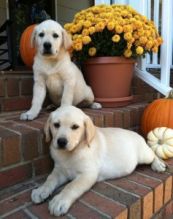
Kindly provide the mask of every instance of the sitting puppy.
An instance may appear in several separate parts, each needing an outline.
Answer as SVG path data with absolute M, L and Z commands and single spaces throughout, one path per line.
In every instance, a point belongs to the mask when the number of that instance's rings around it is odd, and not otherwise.
M 32 40 L 32 44 L 36 49 L 36 55 L 35 55 L 33 68 L 34 74 L 34 84 L 33 93 L 32 106 L 28 112 L 21 114 L 20 120 L 32 120 L 37 117 L 42 107 L 42 105 L 46 95 L 46 88 L 48 89 L 50 97 L 55 105 L 77 105 L 82 102 L 87 106 L 91 106 L 93 108 L 99 108 L 102 106 L 97 103 L 93 103 L 94 99 L 93 93 L 90 87 L 86 85 L 82 74 L 75 64 L 71 61 L 68 49 L 73 45 L 71 39 L 65 30 L 56 22 L 52 20 L 46 20 L 36 26 L 33 32 L 31 42 Z
M 49 141 L 52 135 L 52 140 L 50 148 L 51 154 L 54 161 L 54 168 L 44 184 L 38 188 L 32 191 L 32 201 L 35 203 L 40 203 L 46 199 L 55 189 L 66 182 L 70 181 L 59 194 L 52 199 L 49 204 L 49 209 L 51 214 L 57 216 L 65 214 L 73 203 L 77 199 L 85 192 L 91 188 L 97 181 L 125 176 L 133 172 L 135 168 L 138 164 L 151 164 L 152 169 L 159 172 L 165 171 L 166 167 L 163 161 L 159 160 L 159 159 L 145 142 L 143 138 L 135 132 L 118 128 L 99 128 L 95 126 L 90 118 L 79 109 L 73 106 L 63 106 L 50 114 L 45 127 L 46 140 Z

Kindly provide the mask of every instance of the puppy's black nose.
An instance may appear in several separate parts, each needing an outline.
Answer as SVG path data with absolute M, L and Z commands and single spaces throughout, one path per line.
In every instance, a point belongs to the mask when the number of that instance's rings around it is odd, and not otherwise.
M 66 146 L 68 142 L 66 138 L 59 138 L 57 141 L 57 143 L 60 149 L 64 149 Z
M 47 42 L 46 41 L 43 45 L 45 50 L 47 50 L 47 51 L 51 49 L 51 43 Z

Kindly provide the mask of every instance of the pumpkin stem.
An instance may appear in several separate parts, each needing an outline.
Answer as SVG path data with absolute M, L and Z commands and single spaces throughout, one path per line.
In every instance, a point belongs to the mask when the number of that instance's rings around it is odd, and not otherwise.
M 165 98 L 169 99 L 173 99 L 173 89 L 171 89 L 167 97 Z

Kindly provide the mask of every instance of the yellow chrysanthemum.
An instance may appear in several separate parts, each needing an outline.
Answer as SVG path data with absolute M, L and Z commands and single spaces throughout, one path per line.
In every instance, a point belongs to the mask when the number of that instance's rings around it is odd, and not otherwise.
M 146 44 L 147 42 L 147 37 L 143 36 L 139 38 L 140 43 L 142 44 Z
M 108 22 L 107 27 L 108 30 L 112 31 L 113 30 L 115 26 L 114 22 Z
M 128 50 L 125 50 L 124 55 L 127 59 L 128 58 L 132 56 L 132 51 L 130 49 L 126 49 Z
M 142 55 L 144 51 L 143 47 L 139 46 L 136 48 L 136 52 L 138 55 Z
M 113 36 L 108 39 L 118 44 L 123 37 L 126 42 L 121 41 L 127 46 L 123 54 L 120 54 L 128 58 L 136 54 L 141 55 L 148 51 L 157 52 L 160 45 L 162 44 L 163 40 L 160 36 L 153 22 L 148 20 L 145 16 L 141 15 L 131 7 L 126 5 L 108 5 L 104 4 L 102 5 L 92 6 L 92 7 L 82 10 L 75 15 L 73 22 L 65 25 L 64 28 L 71 34 L 73 42 L 73 49 L 76 51 L 82 51 L 82 46 L 92 42 L 94 46 L 88 52 L 91 56 L 96 54 L 97 43 L 102 47 L 104 43 L 104 38 L 102 41 L 102 32 L 106 27 L 108 31 L 111 31 Z M 98 35 L 99 39 L 98 42 L 93 41 L 93 37 Z M 133 55 L 134 50 L 134 46 L 136 49 Z M 95 35 L 96 32 L 100 32 L 99 33 Z
M 157 39 L 158 45 L 160 45 L 164 42 L 163 41 L 162 37 L 158 37 Z
M 120 36 L 116 34 L 116 36 L 115 34 L 112 38 L 112 41 L 117 43 L 118 42 L 120 41 Z
M 92 24 L 91 23 L 89 20 L 86 20 L 83 24 L 83 26 L 87 28 L 91 27 Z
M 158 46 L 157 48 L 156 46 L 152 48 L 152 52 L 157 53 L 158 51 Z
M 118 24 L 115 28 L 116 33 L 121 34 L 123 31 L 123 27 L 119 25 Z
M 124 32 L 132 32 L 133 29 L 131 25 L 125 25 L 123 28 Z
M 88 36 L 84 36 L 82 39 L 83 44 L 85 45 L 90 43 L 91 42 L 91 38 Z
M 95 47 L 91 47 L 90 49 L 89 47 L 88 54 L 91 56 L 95 56 L 96 52 L 96 48 Z
M 89 34 L 89 30 L 85 28 L 85 29 L 82 30 L 82 35 L 84 36 L 88 36 Z
M 69 31 L 73 24 L 71 23 L 67 23 L 64 25 L 64 30 L 65 28 L 68 32 Z
M 81 51 L 83 46 L 82 47 L 82 43 L 78 42 L 78 43 L 73 44 L 73 49 L 77 51 Z
M 128 41 L 130 41 L 132 39 L 132 35 L 131 32 L 126 32 L 124 35 L 124 39 Z
M 149 51 L 151 49 L 153 45 L 153 41 L 149 40 L 146 44 L 146 47 Z
M 96 24 L 95 29 L 97 32 L 101 32 L 105 27 L 105 24 L 102 22 L 100 22 Z
M 89 34 L 92 35 L 94 32 L 95 34 L 96 29 L 95 31 L 95 26 L 94 28 L 93 26 L 88 29 L 89 30 Z
M 79 30 L 78 29 L 77 25 L 72 25 L 70 28 L 70 32 L 74 34 L 75 33 Z

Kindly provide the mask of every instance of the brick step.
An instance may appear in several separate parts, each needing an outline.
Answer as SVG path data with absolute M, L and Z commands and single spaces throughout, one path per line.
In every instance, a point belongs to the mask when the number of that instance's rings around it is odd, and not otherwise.
M 32 121 L 20 121 L 19 118 L 21 112 L 14 112 L 1 114 L 0 119 L 0 180 L 0 187 L 6 187 L 30 178 L 34 176 L 40 175 L 48 172 L 52 167 L 52 162 L 49 156 L 49 145 L 45 143 L 44 138 L 43 128 L 49 114 L 49 112 L 43 111 L 40 116 L 36 119 Z M 142 113 L 144 109 L 147 104 L 143 102 L 144 103 L 133 104 L 126 107 L 118 108 L 104 108 L 99 110 L 85 109 L 84 110 L 93 120 L 95 124 L 100 127 L 121 127 L 137 131 L 139 131 L 139 127 L 140 119 Z
M 29 108 L 31 104 L 33 87 L 33 75 L 32 71 L 26 70 L 20 70 L 16 71 L 0 71 L 0 112 L 8 112 L 12 111 L 29 109 Z M 145 83 L 140 79 L 134 76 L 133 79 L 132 87 L 131 91 L 134 96 L 134 102 L 145 101 L 149 102 L 156 98 L 157 96 L 157 91 Z M 45 100 L 45 105 L 49 102 L 48 97 L 46 102 Z
M 87 192 L 77 201 L 72 206 L 67 215 L 58 218 L 66 219 L 70 218 L 77 219 L 98 219 L 102 218 L 106 219 L 110 218 L 123 219 L 164 219 L 173 218 L 172 180 L 173 166 L 173 158 L 168 161 L 169 165 L 169 170 L 166 172 L 161 174 L 154 172 L 147 166 L 139 166 L 133 174 L 116 180 L 109 180 L 95 184 L 91 190 Z M 42 176 L 43 177 L 36 177 L 33 179 L 10 187 L 6 189 L 0 190 L 0 218 L 5 219 L 26 219 L 24 218 L 31 219 L 51 219 L 55 218 L 48 213 L 48 201 L 53 197 L 51 197 L 45 202 L 39 205 L 32 204 L 30 197 L 32 189 L 43 183 L 46 177 Z M 59 192 L 55 191 L 53 195 L 53 196 Z

